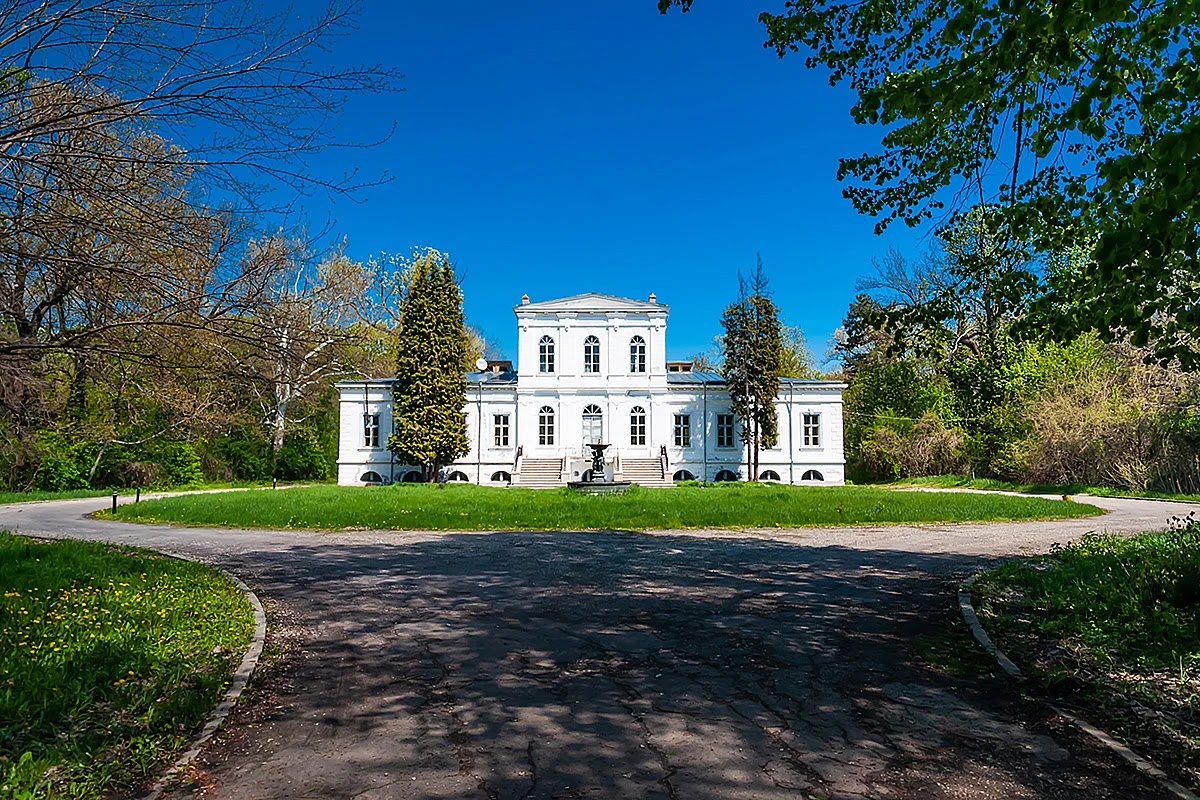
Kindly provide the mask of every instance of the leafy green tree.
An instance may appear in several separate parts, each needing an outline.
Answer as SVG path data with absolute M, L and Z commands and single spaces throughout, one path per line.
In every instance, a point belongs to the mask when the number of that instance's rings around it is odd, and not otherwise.
M 397 378 L 394 408 L 394 433 L 388 438 L 388 446 L 400 460 L 424 467 L 428 481 L 436 480 L 440 468 L 467 454 L 469 445 L 463 410 L 466 400 L 466 385 L 463 367 L 469 344 L 463 318 L 462 297 L 452 264 L 446 256 L 431 248 L 413 259 L 411 276 L 400 310 L 398 330 L 395 337 Z
M 759 451 L 775 446 L 779 438 L 775 402 L 781 374 L 783 349 L 782 328 L 776 307 L 768 295 L 767 282 L 760 256 L 747 291 L 746 281 L 739 275 L 739 298 L 725 309 L 722 319 L 724 356 L 721 369 L 730 394 L 732 411 L 742 420 L 741 436 L 748 449 L 747 457 L 751 480 L 758 480 Z
M 1200 38 L 1200 17 L 1192 0 L 1146 3 L 1124 0 L 1087 4 L 937 1 L 916 3 L 788 0 L 780 13 L 762 12 L 768 45 L 781 55 L 802 51 L 807 66 L 827 68 L 832 83 L 847 83 L 858 96 L 851 113 L 857 122 L 882 126 L 880 150 L 840 160 L 839 177 L 848 183 L 843 192 L 860 212 L 878 217 L 877 230 L 898 219 L 909 225 L 953 219 L 969 202 L 999 206 L 1013 229 L 1040 254 L 1088 241 L 1095 243 L 1079 277 L 1049 301 L 1060 313 L 1049 318 L 1060 335 L 1095 328 L 1110 339 L 1130 334 L 1135 345 L 1151 342 L 1158 359 L 1178 358 L 1187 369 L 1200 368 L 1200 305 L 1196 301 L 1200 261 L 1200 75 L 1192 42 Z M 692 0 L 658 0 L 660 12 L 675 4 L 687 10 Z
M 310 407 L 299 413 L 305 401 L 329 386 L 335 378 L 354 372 L 354 353 L 349 343 L 356 332 L 351 324 L 358 316 L 358 309 L 366 300 L 363 289 L 371 278 L 362 265 L 343 255 L 344 242 L 320 256 L 313 252 L 306 236 L 279 231 L 251 241 L 245 252 L 243 274 L 259 276 L 255 305 L 238 322 L 240 328 L 227 344 L 229 359 L 236 365 L 231 372 L 254 394 L 264 424 L 270 432 L 273 454 L 279 456 L 291 425 L 311 411 Z
M 803 331 L 799 326 L 783 325 L 781 329 L 781 335 L 779 377 L 800 378 L 810 378 L 816 373 L 807 346 L 807 341 Z

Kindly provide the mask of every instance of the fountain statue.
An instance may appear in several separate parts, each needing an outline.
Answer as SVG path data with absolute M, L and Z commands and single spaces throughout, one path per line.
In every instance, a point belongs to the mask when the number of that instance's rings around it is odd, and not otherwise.
M 571 481 L 567 483 L 570 488 L 587 493 L 596 494 L 623 493 L 628 490 L 631 484 L 627 481 L 618 482 L 609 480 L 607 476 L 607 464 L 604 453 L 611 445 L 590 442 L 587 446 L 592 450 L 591 458 L 590 475 L 585 474 L 588 480 Z
M 596 443 L 590 443 L 587 445 L 592 451 L 592 460 L 590 481 L 595 482 L 601 482 L 605 481 L 606 475 L 606 463 L 604 452 L 611 445 Z

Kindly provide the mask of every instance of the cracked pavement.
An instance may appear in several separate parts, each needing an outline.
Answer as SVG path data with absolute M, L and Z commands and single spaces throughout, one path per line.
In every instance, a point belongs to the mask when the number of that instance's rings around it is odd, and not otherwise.
M 250 798 L 729 798 L 929 799 L 958 798 L 1155 798 L 1167 796 L 1128 766 L 996 679 L 955 679 L 929 667 L 913 654 L 913 638 L 938 629 L 952 612 L 956 581 L 999 556 L 1044 550 L 1089 530 L 1146 531 L 1200 507 L 1149 501 L 1096 499 L 1111 515 L 1088 520 L 767 531 L 495 533 L 305 532 L 232 531 L 96 521 L 82 516 L 106 504 L 104 498 L 0 507 L 0 529 L 138 544 L 219 564 L 246 580 L 267 604 L 276 659 L 261 668 L 251 691 L 175 797 Z

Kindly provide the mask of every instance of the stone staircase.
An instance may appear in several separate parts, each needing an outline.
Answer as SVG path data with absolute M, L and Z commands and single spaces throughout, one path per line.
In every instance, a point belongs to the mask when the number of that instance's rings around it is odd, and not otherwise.
M 564 485 L 562 477 L 563 460 L 559 458 L 533 458 L 525 457 L 521 459 L 519 470 L 513 476 L 512 485 L 530 488 L 540 488 L 559 487 Z
M 663 474 L 662 462 L 660 458 L 643 458 L 621 457 L 621 469 L 623 480 L 649 487 L 670 487 L 674 485 L 669 476 Z

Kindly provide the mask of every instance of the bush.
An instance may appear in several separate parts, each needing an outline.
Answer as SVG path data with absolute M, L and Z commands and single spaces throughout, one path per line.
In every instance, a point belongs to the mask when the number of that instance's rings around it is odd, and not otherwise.
M 1154 668 L 1177 668 L 1181 659 L 1200 667 L 1200 526 L 1193 517 L 1173 520 L 1171 530 L 1130 537 L 1089 532 L 1076 543 L 1054 549 L 1049 555 L 1030 561 L 1014 562 L 985 575 L 979 586 L 985 598 L 1020 597 L 1020 616 L 1033 615 L 1046 630 L 1067 639 L 1079 640 L 1102 658 L 1133 662 Z
M 311 480 L 324 480 L 332 475 L 333 469 L 325 453 L 320 446 L 305 437 L 293 435 L 286 437 L 276 459 L 276 475 L 279 479 L 288 481 Z
M 948 427 L 940 417 L 929 411 L 912 423 L 888 424 L 880 421 L 867 430 L 860 447 L 860 466 L 869 476 L 877 480 L 893 480 L 897 478 L 956 473 L 964 471 L 967 461 L 964 452 L 965 437 L 961 429 Z
M 120 445 L 111 447 L 105 452 L 94 480 L 94 485 L 154 488 L 163 488 L 185 486 L 202 483 L 204 479 L 199 456 L 191 443 L 182 441 L 152 440 L 136 445 Z
M 234 435 L 218 437 L 207 441 L 202 449 L 206 473 L 218 479 L 241 481 L 266 481 L 271 479 L 271 455 L 269 442 L 261 436 L 255 437 L 240 432 Z
M 57 431 L 41 431 L 34 440 L 33 456 L 38 463 L 34 488 L 46 491 L 60 491 L 89 488 L 88 477 L 96 447 L 90 443 Z
M 161 477 L 161 471 L 156 464 L 149 462 L 128 462 L 120 466 L 119 470 L 127 486 L 141 487 L 157 485 Z

